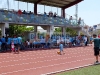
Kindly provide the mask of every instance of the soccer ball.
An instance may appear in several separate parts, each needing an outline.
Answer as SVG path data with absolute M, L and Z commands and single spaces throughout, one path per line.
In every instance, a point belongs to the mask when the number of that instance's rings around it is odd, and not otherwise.
M 58 51 L 57 54 L 60 54 L 60 51 Z

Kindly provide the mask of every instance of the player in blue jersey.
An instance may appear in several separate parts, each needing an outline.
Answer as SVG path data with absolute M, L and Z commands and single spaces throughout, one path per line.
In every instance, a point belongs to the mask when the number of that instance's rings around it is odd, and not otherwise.
M 63 42 L 60 42 L 59 46 L 60 50 L 60 53 L 61 55 L 64 54 L 63 47 Z

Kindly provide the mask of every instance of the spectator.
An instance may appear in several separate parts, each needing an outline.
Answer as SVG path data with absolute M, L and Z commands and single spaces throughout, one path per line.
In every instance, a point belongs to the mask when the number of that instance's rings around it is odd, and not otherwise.
M 24 9 L 23 14 L 26 14 L 26 11 Z
M 78 23 L 80 26 L 81 22 L 81 18 L 79 18 Z
M 57 16 L 56 11 L 54 14 L 54 18 Z
M 72 16 L 70 16 L 69 20 L 72 20 Z
M 33 13 L 30 11 L 29 14 L 30 15 Z
M 45 11 L 43 16 L 44 18 L 44 20 L 47 16 L 46 12 Z
M 2 51 L 3 49 L 5 53 L 6 49 L 6 40 L 4 36 L 2 36 L 1 40 L 2 44 L 1 48 L 2 46 Z
M 19 9 L 18 11 L 18 15 L 21 16 L 22 15 L 22 11 Z

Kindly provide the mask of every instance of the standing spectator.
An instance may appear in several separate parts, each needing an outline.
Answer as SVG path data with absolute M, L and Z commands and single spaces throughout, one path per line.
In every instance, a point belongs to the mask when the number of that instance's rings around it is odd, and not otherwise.
M 84 36 L 84 40 L 85 46 L 87 46 L 88 40 L 87 36 Z
M 99 53 L 100 41 L 100 39 L 98 39 L 96 34 L 93 34 L 94 41 L 93 39 L 94 45 L 94 56 L 96 57 L 96 61 L 95 64 L 98 64 L 99 63 L 98 59 Z
M 18 37 L 18 52 L 22 47 L 22 38 L 20 37 Z
M 8 38 L 7 45 L 10 50 L 11 50 L 11 41 L 12 39 L 9 35 Z
M 93 39 L 91 35 L 90 37 L 90 43 L 92 46 L 92 44 Z
M 26 42 L 27 44 L 27 48 L 30 48 L 30 40 L 28 38 Z
M 0 52 L 2 52 L 2 47 L 1 49 L 2 43 L 0 38 Z
M 18 52 L 19 54 L 18 45 L 18 39 L 15 35 L 13 39 L 15 48 L 15 53 Z
M 6 40 L 4 36 L 2 36 L 1 40 L 2 44 L 1 48 L 2 46 L 2 50 L 5 50 L 3 52 L 7 51 L 6 50 Z

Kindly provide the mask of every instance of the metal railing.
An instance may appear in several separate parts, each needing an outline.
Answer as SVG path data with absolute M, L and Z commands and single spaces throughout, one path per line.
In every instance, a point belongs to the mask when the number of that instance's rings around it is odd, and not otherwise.
M 56 25 L 63 26 L 71 25 L 74 26 L 83 26 L 84 24 L 85 23 L 81 20 L 80 24 L 77 23 L 75 19 L 71 20 L 65 19 L 66 18 L 55 17 L 51 17 L 40 15 L 28 14 L 24 14 L 18 15 L 17 12 L 10 11 L 4 10 L 0 10 L 0 22 L 5 23 L 6 22 L 15 23 L 20 24 L 18 23 L 30 24 L 34 24 L 38 25 L 36 24 L 42 25 L 40 24 L 47 25 L 54 25 L 58 26 Z

